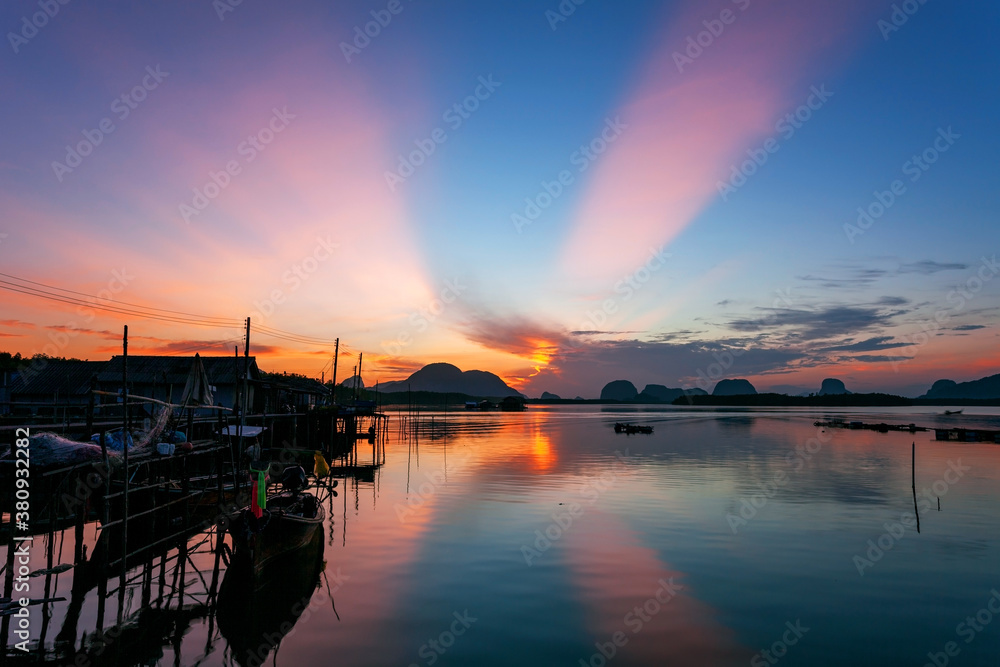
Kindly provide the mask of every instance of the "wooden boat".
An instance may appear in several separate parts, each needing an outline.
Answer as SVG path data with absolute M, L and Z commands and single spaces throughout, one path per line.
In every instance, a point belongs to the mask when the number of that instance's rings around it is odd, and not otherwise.
M 615 424 L 615 432 L 618 433 L 635 434 L 639 433 L 646 434 L 652 434 L 653 430 L 653 426 L 643 425 L 635 425 L 627 423 L 619 423 L 621 422 Z
M 287 489 L 283 492 L 269 497 L 259 519 L 249 505 L 230 517 L 229 529 L 233 538 L 235 558 L 246 560 L 254 572 L 259 574 L 268 563 L 283 555 L 296 550 L 311 542 L 316 534 L 321 531 L 325 517 L 325 510 L 314 495 L 301 491 L 305 486 L 305 474 L 301 467 L 294 466 L 284 471 L 281 484 Z
M 963 411 L 962 409 L 953 411 L 949 410 L 945 410 L 943 414 L 946 416 L 957 415 L 961 415 Z

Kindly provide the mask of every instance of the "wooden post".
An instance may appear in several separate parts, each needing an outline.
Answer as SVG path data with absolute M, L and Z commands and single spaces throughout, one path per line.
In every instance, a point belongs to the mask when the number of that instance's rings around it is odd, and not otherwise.
M 108 556 L 107 542 L 106 540 L 101 561 L 101 568 L 97 580 L 97 599 L 98 605 L 96 623 L 96 630 L 103 630 L 104 624 L 106 600 L 107 598 L 107 572 L 106 572 Z
M 911 447 L 911 488 L 912 488 L 917 531 L 920 534 L 920 527 L 919 512 L 917 504 L 915 486 L 915 440 Z
M 224 506 L 225 500 L 225 496 L 223 480 L 223 473 L 224 461 L 221 448 L 217 446 L 216 453 L 217 491 L 218 499 L 216 505 L 219 510 Z
M 95 400 L 96 398 L 95 391 L 97 387 L 97 377 L 96 374 L 91 376 L 90 388 L 90 392 L 88 400 L 88 407 L 86 423 L 86 434 L 88 438 L 93 431 L 93 427 L 95 418 Z
M 111 477 L 110 462 L 108 457 L 106 439 L 106 434 L 103 428 L 99 431 L 99 441 L 102 453 L 104 486 L 104 496 L 102 499 L 102 524 L 108 523 L 110 510 L 108 497 L 110 494 L 110 481 Z
M 227 417 L 227 430 L 232 472 L 234 483 L 234 487 L 238 495 L 241 485 L 237 464 L 240 454 L 237 450 L 239 437 L 237 437 L 234 445 L 233 431 L 229 429 L 230 425 Z M 234 383 L 233 409 L 235 414 L 237 411 L 241 412 L 239 405 L 241 401 L 237 401 L 237 397 L 240 392 L 239 381 L 237 378 Z M 234 346 L 234 351 L 237 365 L 239 360 L 238 346 Z M 232 425 L 239 432 L 239 421 Z M 234 372 L 237 366 L 234 365 Z
M 124 608 L 127 567 L 127 545 L 129 510 L 129 450 L 129 446 L 128 381 L 127 359 L 128 341 L 128 326 L 125 324 L 123 336 L 122 400 L 123 410 L 123 432 L 122 436 L 123 448 L 123 514 L 121 556 L 118 598 L 118 624 L 122 624 Z
M 75 543 L 74 564 L 78 564 L 84 560 L 84 533 L 86 508 L 89 503 L 89 499 L 87 502 L 82 502 L 77 505 L 77 512 L 75 528 Z
M 188 463 L 189 454 L 185 451 L 181 456 L 182 488 L 182 494 L 185 500 L 183 504 L 184 520 L 183 526 L 184 534 L 184 539 L 186 542 L 190 521 L 190 498 L 189 475 L 189 461 Z

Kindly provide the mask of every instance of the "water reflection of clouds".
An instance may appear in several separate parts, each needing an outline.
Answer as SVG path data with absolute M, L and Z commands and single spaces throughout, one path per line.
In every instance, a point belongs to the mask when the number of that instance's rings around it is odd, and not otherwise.
M 616 664 L 696 665 L 731 664 L 750 652 L 739 644 L 731 631 L 716 620 L 718 612 L 700 599 L 686 575 L 661 561 L 656 551 L 643 544 L 642 538 L 616 516 L 594 510 L 566 535 L 564 559 L 575 587 L 577 602 L 584 610 L 587 633 L 593 642 L 606 642 L 615 632 L 624 632 L 628 640 L 616 658 Z M 662 580 L 672 579 L 684 588 L 654 616 L 647 613 L 648 621 L 640 625 L 629 620 L 643 619 L 642 612 L 636 610 L 655 594 Z

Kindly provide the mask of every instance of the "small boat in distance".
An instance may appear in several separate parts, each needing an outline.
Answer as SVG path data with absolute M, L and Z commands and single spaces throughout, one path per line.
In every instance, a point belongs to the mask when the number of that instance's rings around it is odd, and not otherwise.
M 618 422 L 614 427 L 616 433 L 635 434 L 639 433 L 646 434 L 653 434 L 653 427 L 646 425 L 636 425 Z
M 962 415 L 963 409 L 953 411 L 949 410 L 945 410 L 943 414 L 946 416 L 958 415 Z

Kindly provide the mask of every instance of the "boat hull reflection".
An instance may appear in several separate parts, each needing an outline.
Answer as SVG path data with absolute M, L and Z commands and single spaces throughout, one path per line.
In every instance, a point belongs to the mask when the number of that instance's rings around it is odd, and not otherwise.
M 219 629 L 228 644 L 234 658 L 241 665 L 260 665 L 291 631 L 308 605 L 319 584 L 323 566 L 324 529 L 319 526 L 308 543 L 301 547 L 270 560 L 265 566 L 256 568 L 245 553 L 237 552 L 221 583 L 216 612 Z

